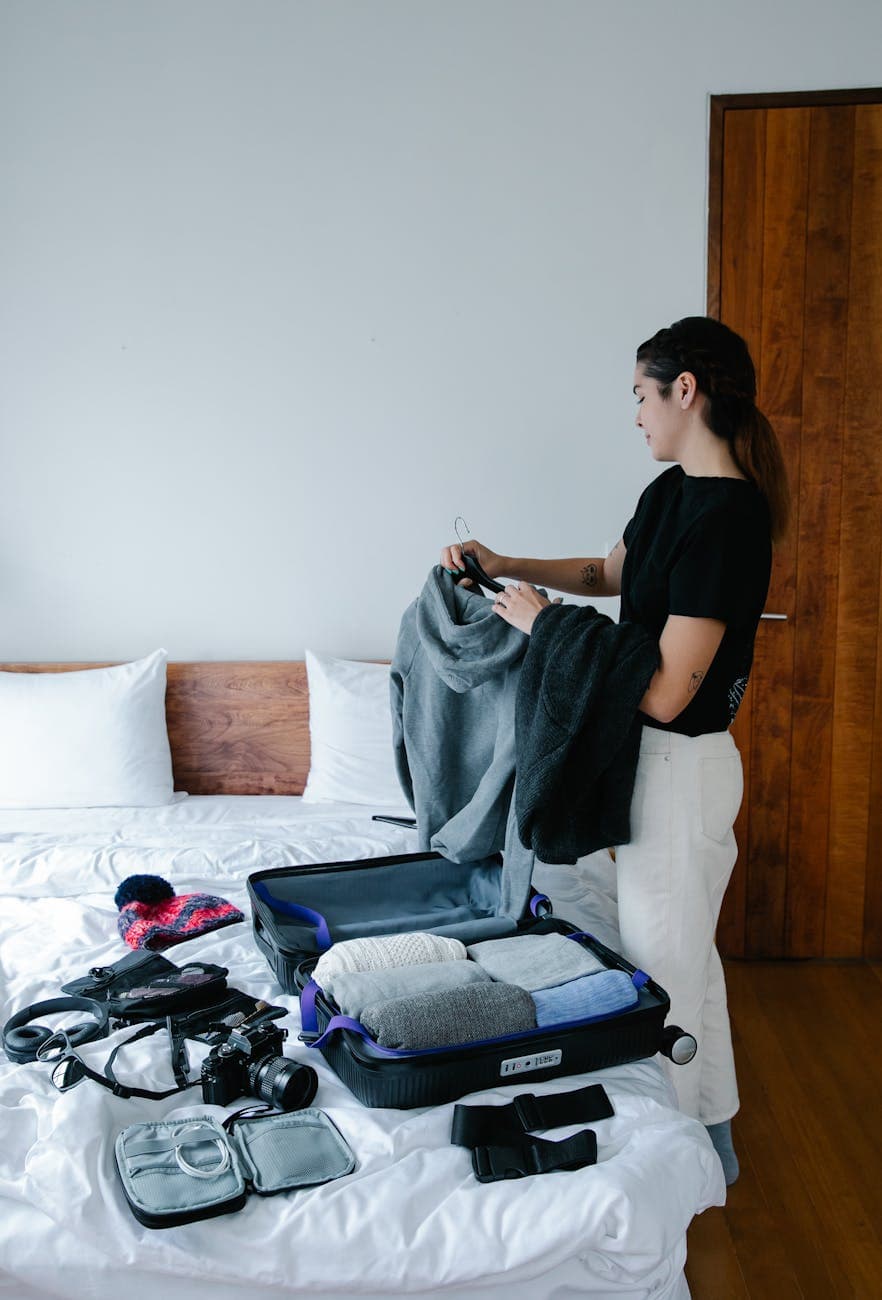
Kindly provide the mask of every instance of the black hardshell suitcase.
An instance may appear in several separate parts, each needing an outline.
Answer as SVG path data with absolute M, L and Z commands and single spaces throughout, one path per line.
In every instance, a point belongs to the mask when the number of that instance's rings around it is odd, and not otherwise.
M 527 906 L 516 924 L 498 914 L 501 858 L 497 855 L 480 863 L 454 863 L 433 851 L 353 861 L 272 869 L 251 874 L 248 881 L 255 941 L 286 992 L 301 994 L 302 1040 L 320 1052 L 358 1099 L 368 1106 L 405 1109 L 441 1103 L 529 1075 L 529 1081 L 591 1071 L 651 1056 L 660 1051 L 681 1064 L 689 1060 L 697 1049 L 693 1036 L 664 1022 L 670 1007 L 668 995 L 650 976 L 574 925 L 553 916 L 550 901 L 531 888 Z M 572 935 L 609 967 L 629 972 L 638 991 L 638 1003 L 622 1013 L 465 1045 L 412 1051 L 396 1051 L 375 1045 L 357 1023 L 340 1016 L 336 1005 L 310 978 L 319 955 L 336 940 L 422 929 L 455 935 L 467 943 L 508 934 L 558 932 Z

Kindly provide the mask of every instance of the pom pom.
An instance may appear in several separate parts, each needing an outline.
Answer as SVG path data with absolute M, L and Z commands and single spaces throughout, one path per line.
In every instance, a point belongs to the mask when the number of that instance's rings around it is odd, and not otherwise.
M 120 909 L 132 902 L 154 903 L 175 897 L 174 888 L 165 880 L 159 876 L 145 874 L 129 876 L 119 885 L 114 896 L 115 905 Z

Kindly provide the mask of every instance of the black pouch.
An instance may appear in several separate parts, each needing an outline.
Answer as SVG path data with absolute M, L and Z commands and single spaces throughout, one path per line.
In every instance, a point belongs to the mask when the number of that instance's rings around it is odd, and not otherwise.
M 114 994 L 148 982 L 153 978 L 164 976 L 177 970 L 174 964 L 159 953 L 137 950 L 108 966 L 94 967 L 89 970 L 88 975 L 72 981 L 62 986 L 62 991 L 73 996 L 85 996 L 104 1001 L 109 1000 Z
M 116 1165 L 128 1205 L 138 1221 L 148 1228 L 172 1227 L 242 1209 L 250 1191 L 262 1197 L 322 1183 L 344 1176 L 355 1168 L 355 1155 L 326 1113 L 312 1108 L 294 1112 L 246 1117 L 222 1125 L 212 1114 L 131 1125 L 120 1133 L 115 1144 Z
M 226 968 L 197 961 L 178 967 L 160 954 L 137 951 L 110 966 L 92 968 L 87 976 L 64 985 L 63 991 L 72 995 L 91 997 L 108 1003 L 110 1014 L 116 1019 L 138 1022 L 174 1016 L 203 1007 L 213 1007 L 224 1002 L 228 993 L 226 979 L 228 972 Z

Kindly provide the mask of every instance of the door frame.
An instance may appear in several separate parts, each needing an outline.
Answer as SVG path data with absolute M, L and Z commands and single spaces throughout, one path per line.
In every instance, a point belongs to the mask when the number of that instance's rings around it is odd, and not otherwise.
M 741 109 L 804 107 L 882 103 L 882 87 L 834 90 L 710 95 L 708 201 L 707 288 L 706 314 L 718 319 L 720 314 L 723 197 L 722 193 L 724 122 L 726 111 Z

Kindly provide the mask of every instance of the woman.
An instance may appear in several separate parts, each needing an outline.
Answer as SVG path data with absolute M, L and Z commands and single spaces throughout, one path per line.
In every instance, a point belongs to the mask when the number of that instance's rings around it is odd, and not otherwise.
M 621 539 L 607 557 L 546 560 L 505 558 L 475 540 L 445 548 L 440 561 L 452 572 L 462 572 L 462 552 L 471 553 L 491 577 L 507 576 L 573 594 L 621 597 L 621 619 L 637 622 L 659 640 L 660 664 L 640 704 L 644 724 L 631 807 L 631 841 L 616 850 L 620 932 L 625 956 L 655 977 L 671 995 L 671 1019 L 696 1034 L 700 1048 L 692 1063 L 669 1071 L 683 1110 L 706 1123 L 730 1184 L 739 1174 L 729 1123 L 739 1107 L 722 966 L 714 942 L 721 902 L 738 853 L 732 830 L 742 796 L 741 760 L 728 729 L 744 693 L 752 660 L 755 633 L 768 591 L 772 545 L 786 530 L 789 500 L 783 461 L 775 433 L 755 404 L 756 374 L 745 342 L 718 320 L 690 316 L 655 334 L 637 350 L 634 390 L 638 406 L 636 420 L 655 460 L 675 463 L 647 486 Z M 515 583 L 496 596 L 495 613 L 528 634 L 547 600 L 530 585 Z

